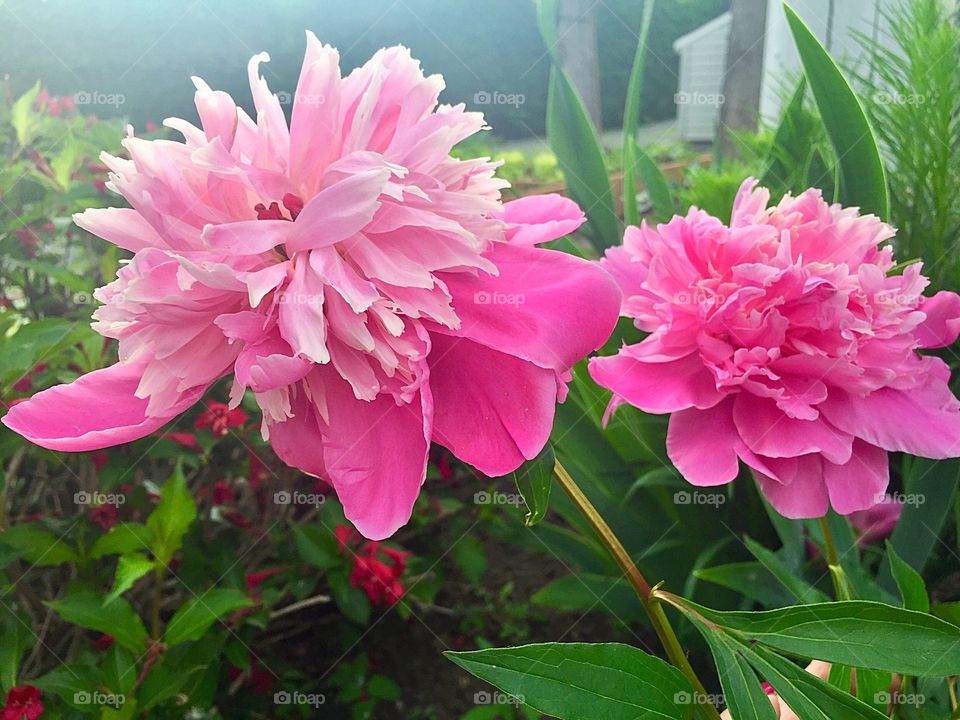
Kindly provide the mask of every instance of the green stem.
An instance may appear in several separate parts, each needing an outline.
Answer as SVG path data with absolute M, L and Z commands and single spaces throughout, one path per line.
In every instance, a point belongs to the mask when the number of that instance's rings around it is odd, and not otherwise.
M 151 638 L 155 643 L 160 639 L 160 608 L 162 591 L 163 573 L 163 566 L 158 563 L 154 569 L 154 580 L 152 596 L 151 619 Z
M 826 558 L 829 568 L 839 568 L 839 562 L 832 530 L 829 523 L 828 517 L 826 515 L 819 518 L 819 521 L 823 535 Z M 837 573 L 831 569 L 830 573 L 835 593 L 836 599 L 840 600 L 844 599 L 845 592 L 841 585 L 840 580 Z
M 634 589 L 672 664 L 681 671 L 701 698 L 708 698 L 708 693 L 689 662 L 676 634 L 659 601 L 652 594 L 652 589 L 622 544 L 596 509 L 561 463 L 557 460 L 554 471 L 555 477 L 578 510 L 592 527 L 607 550 L 617 563 Z M 720 714 L 712 703 L 704 702 L 703 708 L 710 720 L 720 720 Z

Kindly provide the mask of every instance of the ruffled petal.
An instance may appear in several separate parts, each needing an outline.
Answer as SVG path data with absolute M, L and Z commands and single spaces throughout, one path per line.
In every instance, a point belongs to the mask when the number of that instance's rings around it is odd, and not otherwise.
M 946 347 L 954 343 L 960 335 L 960 295 L 947 291 L 941 291 L 931 297 L 925 298 L 919 309 L 926 314 L 926 318 L 914 331 L 921 348 L 939 348 Z
M 582 225 L 586 218 L 583 212 L 575 202 L 559 194 L 544 194 L 524 197 L 504 204 L 501 212 L 492 214 L 494 218 L 502 219 L 507 225 L 506 238 L 508 242 L 518 245 L 535 245 L 557 239 L 573 232 Z

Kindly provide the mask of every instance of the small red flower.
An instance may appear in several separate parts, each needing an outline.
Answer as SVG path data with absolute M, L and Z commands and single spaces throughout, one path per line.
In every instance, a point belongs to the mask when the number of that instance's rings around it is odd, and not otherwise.
M 281 567 L 274 567 L 248 574 L 245 579 L 245 584 L 248 591 L 253 591 L 269 578 L 284 571 L 287 568 Z
M 145 128 L 148 133 L 153 133 L 158 131 L 158 127 L 155 123 L 151 121 L 147 121 Z
M 196 438 L 192 433 L 181 432 L 179 433 L 164 433 L 161 437 L 171 440 L 188 449 L 200 452 L 201 448 Z
M 89 456 L 96 470 L 99 471 L 106 465 L 109 460 L 108 454 L 104 450 L 90 452 Z
M 248 454 L 249 463 L 248 478 L 248 482 L 252 489 L 256 490 L 260 484 L 269 479 L 271 473 L 269 469 L 256 453 L 250 450 Z
M 8 692 L 2 715 L 2 720 L 36 720 L 44 713 L 44 706 L 40 699 L 40 691 L 36 686 L 26 685 L 19 688 L 13 688 Z
M 400 579 L 406 568 L 406 559 L 411 553 L 386 546 L 376 541 L 366 541 L 352 554 L 353 566 L 350 578 L 351 584 L 363 590 L 372 604 L 387 607 L 397 602 L 405 594 L 405 588 Z M 333 532 L 342 550 L 347 550 L 350 543 L 360 535 L 353 529 L 344 525 L 338 525 Z
M 94 649 L 100 651 L 105 651 L 111 647 L 114 643 L 114 639 L 113 636 L 106 634 L 101 634 L 93 645 Z
M 236 501 L 236 497 L 230 485 L 224 480 L 219 480 L 214 483 L 212 493 L 212 504 L 218 506 L 231 504 Z
M 217 402 L 211 402 L 206 410 L 196 419 L 194 426 L 198 429 L 210 429 L 214 435 L 222 437 L 228 434 L 231 428 L 243 426 L 247 420 L 246 413 L 240 408 L 231 409 L 225 404 Z
M 116 505 L 102 504 L 90 508 L 88 514 L 91 521 L 106 530 L 111 529 L 118 521 L 118 511 Z

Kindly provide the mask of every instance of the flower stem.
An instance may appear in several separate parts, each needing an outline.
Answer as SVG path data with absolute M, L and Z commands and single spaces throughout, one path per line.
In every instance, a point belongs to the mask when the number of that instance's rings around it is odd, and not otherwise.
M 682 672 L 699 696 L 704 699 L 700 706 L 711 720 L 720 720 L 719 713 L 712 703 L 706 701 L 707 691 L 691 666 L 675 632 L 657 598 L 653 596 L 651 587 L 615 534 L 561 463 L 557 460 L 554 470 L 555 476 L 560 485 L 597 534 L 604 546 L 617 563 L 638 595 L 640 601 L 672 664 Z
M 828 517 L 824 514 L 819 520 L 824 540 L 824 547 L 836 598 L 836 600 L 844 600 L 846 594 L 844 589 L 841 584 L 838 574 L 840 567 L 833 534 L 829 522 Z M 836 572 L 833 568 L 837 568 Z

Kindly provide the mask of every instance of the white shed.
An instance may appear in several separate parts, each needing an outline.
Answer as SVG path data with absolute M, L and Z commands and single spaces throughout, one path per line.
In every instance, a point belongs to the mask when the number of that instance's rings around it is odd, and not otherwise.
M 680 57 L 678 91 L 675 97 L 678 131 L 682 139 L 690 141 L 713 141 L 723 97 L 722 90 L 731 15 L 728 11 L 675 41 L 673 47 Z
M 678 130 L 682 139 L 690 141 L 713 141 L 719 118 L 731 16 L 728 11 L 675 41 L 674 49 L 680 56 L 679 90 L 676 96 Z M 882 9 L 893 9 L 903 0 L 793 0 L 791 5 L 836 59 L 849 63 L 855 62 L 861 51 L 856 35 L 863 34 L 889 43 L 882 18 Z M 766 121 L 773 124 L 778 119 L 782 105 L 802 70 L 781 0 L 766 0 L 768 5 L 764 43 L 762 87 L 759 114 Z

